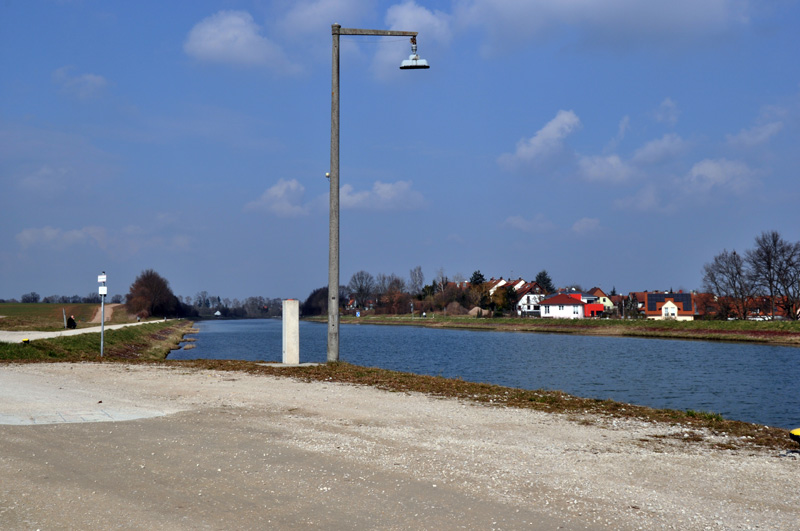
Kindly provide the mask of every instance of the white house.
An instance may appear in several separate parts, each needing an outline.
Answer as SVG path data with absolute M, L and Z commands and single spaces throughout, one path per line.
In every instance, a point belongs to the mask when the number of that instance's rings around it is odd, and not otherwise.
M 541 308 L 541 318 L 548 318 L 580 319 L 584 318 L 584 309 L 585 303 L 577 298 L 564 294 L 559 294 L 542 301 L 540 306 Z
M 516 303 L 517 314 L 521 316 L 525 315 L 529 316 L 540 317 L 540 303 L 546 296 L 545 292 L 537 282 L 530 282 L 517 289 L 519 297 Z

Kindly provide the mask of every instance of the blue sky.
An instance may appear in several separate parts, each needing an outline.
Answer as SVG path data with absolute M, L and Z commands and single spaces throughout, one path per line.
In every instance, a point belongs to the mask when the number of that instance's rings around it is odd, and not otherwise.
M 125 293 L 137 274 L 152 267 L 167 279 L 176 294 L 190 297 L 202 290 L 226 298 L 261 296 L 304 299 L 313 289 L 327 285 L 331 62 L 331 26 L 418 31 L 419 54 L 431 64 L 430 70 L 402 71 L 397 66 L 411 51 L 406 38 L 341 37 L 341 283 L 358 270 L 404 276 L 420 265 L 428 283 L 438 273 L 532 278 L 545 268 L 557 285 L 579 284 L 621 291 L 701 288 L 702 266 L 724 249 L 745 250 L 761 231 L 777 230 L 789 241 L 800 241 L 800 60 L 800 7 L 796 1 L 700 0 L 423 1 L 317 0 L 155 2 L 4 0 L 0 10 L 0 298 L 18 298 L 24 293 L 85 295 L 96 291 L 96 274 L 107 271 L 110 293 Z

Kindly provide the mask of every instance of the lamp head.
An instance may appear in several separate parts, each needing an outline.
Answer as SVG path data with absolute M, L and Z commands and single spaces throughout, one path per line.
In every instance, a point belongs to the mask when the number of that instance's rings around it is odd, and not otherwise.
M 400 69 L 426 69 L 430 68 L 426 60 L 420 58 L 417 52 L 417 48 L 416 37 L 412 35 L 411 40 L 411 50 L 412 52 L 408 60 L 403 60 L 400 66 Z

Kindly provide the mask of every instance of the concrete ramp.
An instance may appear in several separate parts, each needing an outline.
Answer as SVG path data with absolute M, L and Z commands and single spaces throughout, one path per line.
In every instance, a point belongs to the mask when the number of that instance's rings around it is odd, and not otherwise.
M 73 384 L 68 380 L 58 381 L 48 376 L 23 373 L 0 366 L 0 425 L 29 425 L 97 422 L 115 422 L 162 416 L 183 410 L 178 408 L 164 408 L 139 405 L 132 401 L 118 398 L 101 387 L 94 389 Z

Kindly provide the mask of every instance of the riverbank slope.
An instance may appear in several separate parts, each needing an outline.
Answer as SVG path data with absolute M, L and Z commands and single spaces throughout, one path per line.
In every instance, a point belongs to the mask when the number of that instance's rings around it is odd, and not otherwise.
M 486 318 L 478 318 L 466 316 L 443 316 L 438 314 L 432 317 L 412 317 L 408 315 L 367 315 L 363 316 L 341 315 L 340 322 L 351 324 L 400 325 L 442 328 L 589 335 L 641 337 L 717 341 L 749 342 L 800 347 L 800 322 L 796 321 L 656 321 L 652 320 L 590 319 Z M 326 322 L 325 317 L 309 317 L 309 321 Z

